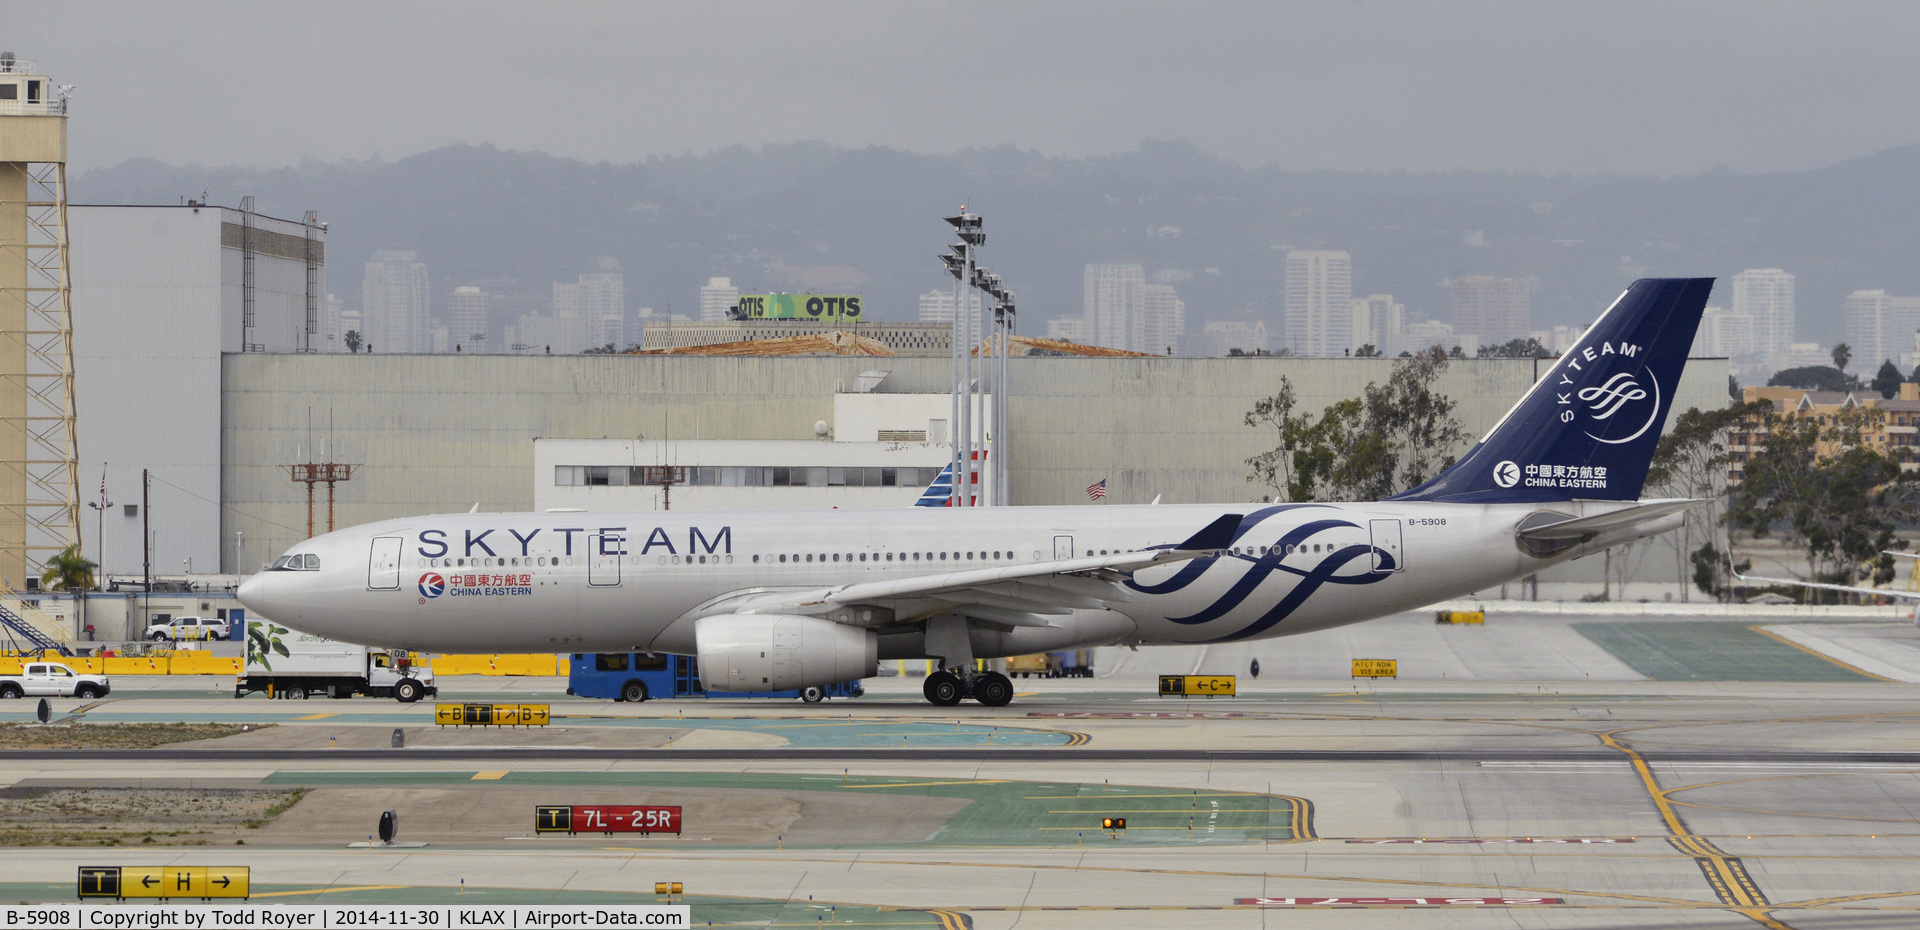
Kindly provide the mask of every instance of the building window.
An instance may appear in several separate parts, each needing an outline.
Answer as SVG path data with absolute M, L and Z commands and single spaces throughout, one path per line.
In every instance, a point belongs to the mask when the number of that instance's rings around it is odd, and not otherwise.
M 139 504 L 125 504 L 123 507 L 123 515 L 126 517 L 135 517 L 139 516 Z
M 15 83 L 0 83 L 0 100 L 18 100 L 19 85 Z
M 580 486 L 585 484 L 585 468 L 581 466 L 555 466 L 555 486 Z

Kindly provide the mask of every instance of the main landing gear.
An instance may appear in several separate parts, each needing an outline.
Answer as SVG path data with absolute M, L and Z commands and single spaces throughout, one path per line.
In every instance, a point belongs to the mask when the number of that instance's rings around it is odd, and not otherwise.
M 1008 705 L 1013 695 L 1013 685 L 1006 676 L 996 672 L 970 672 L 963 669 L 961 676 L 945 671 L 937 671 L 927 677 L 923 687 L 926 698 L 932 704 L 945 707 L 956 706 L 969 696 L 985 706 L 1000 707 Z

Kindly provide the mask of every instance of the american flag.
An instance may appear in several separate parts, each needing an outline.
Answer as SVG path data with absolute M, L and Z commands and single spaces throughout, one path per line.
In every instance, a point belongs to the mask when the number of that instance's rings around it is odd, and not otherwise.
M 1106 495 L 1106 478 L 1099 481 L 1086 487 L 1086 492 L 1091 500 L 1102 500 Z
M 100 489 L 100 508 L 103 510 L 110 505 L 107 490 L 107 480 L 105 468 L 103 466 L 103 471 Z

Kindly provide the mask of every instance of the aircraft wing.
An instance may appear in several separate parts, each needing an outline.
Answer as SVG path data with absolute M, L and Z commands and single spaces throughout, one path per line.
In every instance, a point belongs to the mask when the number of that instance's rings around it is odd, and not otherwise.
M 1734 571 L 1732 576 L 1741 581 L 1791 585 L 1815 589 L 1866 595 L 1920 600 L 1920 592 L 1889 589 L 1857 587 L 1797 580 L 1744 575 Z
M 864 625 L 880 625 L 951 610 L 1001 626 L 1051 626 L 1044 616 L 1065 614 L 1074 609 L 1099 609 L 1130 599 L 1126 589 L 1117 584 L 1123 574 L 1154 566 L 1216 555 L 1230 546 L 1243 515 L 1226 513 L 1184 541 L 1171 546 L 1103 556 L 1072 558 L 1028 564 L 964 570 L 818 588 L 744 593 L 709 603 L 700 613 L 787 613 L 818 616 Z

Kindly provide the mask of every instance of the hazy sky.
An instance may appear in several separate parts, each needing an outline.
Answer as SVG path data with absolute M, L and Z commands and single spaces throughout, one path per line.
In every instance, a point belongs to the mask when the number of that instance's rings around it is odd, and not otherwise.
M 1145 138 L 1182 138 L 1246 165 L 1318 168 L 1677 172 L 1724 164 L 1743 172 L 1813 167 L 1920 140 L 1920 3 L 1600 2 L 1052 3 L 1040 2 L 530 3 L 31 3 L 0 0 L 0 46 L 36 60 L 59 83 L 76 85 L 70 126 L 73 166 L 80 171 L 143 155 L 175 163 L 285 165 L 309 158 L 395 158 L 460 141 L 614 162 L 743 144 L 816 139 L 851 147 L 879 144 L 927 153 L 1003 143 L 1073 156 L 1129 150 Z

